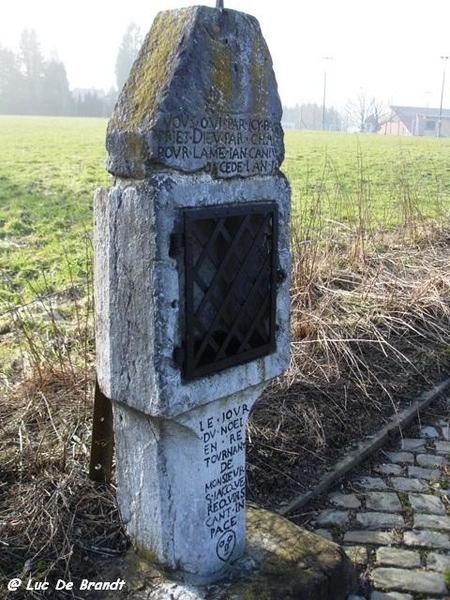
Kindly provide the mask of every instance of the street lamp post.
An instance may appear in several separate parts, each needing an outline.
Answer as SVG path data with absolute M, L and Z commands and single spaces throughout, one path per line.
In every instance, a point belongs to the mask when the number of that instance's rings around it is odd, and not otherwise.
M 442 121 L 443 102 L 444 94 L 445 83 L 446 71 L 446 67 L 447 61 L 449 58 L 449 56 L 442 56 L 440 57 L 444 62 L 441 90 L 440 104 L 439 113 L 438 125 L 437 136 L 439 138 L 441 137 Z
M 327 77 L 327 62 L 325 62 L 324 72 L 323 91 L 323 96 L 322 119 L 322 130 L 326 130 L 326 99 Z M 325 61 L 332 60 L 333 57 L 329 56 L 324 56 L 323 59 Z

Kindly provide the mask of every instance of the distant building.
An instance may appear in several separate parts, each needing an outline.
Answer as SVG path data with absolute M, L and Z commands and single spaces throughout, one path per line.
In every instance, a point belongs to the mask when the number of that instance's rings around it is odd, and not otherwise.
M 385 135 L 407 135 L 437 137 L 439 133 L 440 108 L 419 107 L 390 106 L 391 114 L 387 121 L 383 123 L 378 133 Z M 450 137 L 450 109 L 442 109 L 440 133 L 440 137 Z

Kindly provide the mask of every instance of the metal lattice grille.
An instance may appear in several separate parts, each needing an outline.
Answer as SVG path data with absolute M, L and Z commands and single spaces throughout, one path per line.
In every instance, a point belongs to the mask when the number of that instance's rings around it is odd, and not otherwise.
M 184 212 L 186 280 L 186 317 L 185 376 L 190 379 L 212 373 L 245 362 L 272 352 L 275 346 L 276 263 L 278 214 L 275 203 L 256 203 L 248 205 L 235 207 L 216 207 L 188 210 Z

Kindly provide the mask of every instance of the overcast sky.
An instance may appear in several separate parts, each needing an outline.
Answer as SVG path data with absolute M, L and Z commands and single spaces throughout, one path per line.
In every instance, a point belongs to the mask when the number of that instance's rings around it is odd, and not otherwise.
M 313 102 L 322 103 L 325 65 L 327 69 L 326 106 L 341 107 L 361 90 L 369 97 L 394 104 L 439 106 L 444 63 L 447 62 L 448 72 L 444 106 L 450 109 L 450 62 L 439 58 L 450 54 L 450 0 L 429 0 L 420 3 L 408 0 L 224 0 L 225 7 L 241 10 L 257 17 L 271 52 L 283 104 L 291 106 L 296 103 Z M 134 20 L 146 34 L 157 11 L 193 5 L 193 1 L 177 0 L 127 0 L 123 2 L 100 0 L 0 0 L 0 44 L 17 51 L 21 32 L 26 28 L 36 29 L 45 57 L 56 53 L 65 65 L 71 87 L 94 87 L 108 89 L 115 84 L 114 66 L 118 48 L 128 24 Z M 215 7 L 215 0 L 204 3 Z

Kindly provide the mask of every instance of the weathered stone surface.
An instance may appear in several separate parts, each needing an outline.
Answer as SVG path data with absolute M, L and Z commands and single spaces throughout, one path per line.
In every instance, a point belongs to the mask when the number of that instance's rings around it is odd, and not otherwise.
M 376 471 L 383 474 L 388 475 L 401 476 L 403 473 L 404 468 L 399 464 L 382 464 L 376 468 Z
M 437 515 L 433 514 L 416 514 L 414 517 L 414 528 L 419 529 L 434 529 L 444 531 L 450 531 L 450 517 Z
M 422 513 L 427 513 L 441 515 L 445 515 L 446 513 L 444 505 L 439 497 L 429 494 L 409 494 L 409 499 L 412 509 L 417 512 Z
M 435 427 L 428 425 L 424 425 L 426 426 L 421 427 L 420 433 L 421 437 L 434 439 L 439 437 L 439 433 Z
M 391 592 L 385 593 L 377 591 L 373 591 L 370 597 L 370 600 L 413 600 L 413 595 L 407 594 L 396 592 Z
M 363 544 L 386 545 L 390 545 L 398 543 L 398 541 L 392 533 L 383 531 L 373 531 L 351 530 L 344 533 L 343 542 L 346 544 Z
M 441 473 L 438 469 L 430 469 L 421 467 L 410 466 L 408 469 L 408 477 L 429 480 L 434 480 L 436 481 L 440 479 Z
M 393 452 L 387 451 L 385 453 L 391 462 L 395 463 L 414 464 L 414 456 L 415 455 L 410 452 Z
M 298 527 L 287 520 L 267 510 L 247 510 L 247 552 L 256 563 L 263 565 L 262 570 L 269 575 L 279 573 L 279 582 L 272 581 L 265 589 L 269 590 L 268 600 L 283 597 L 288 599 L 305 598 L 314 598 L 318 600 L 345 598 L 354 589 L 355 573 L 351 564 L 342 549 L 337 545 Z M 229 590 L 230 596 L 234 595 L 248 598 L 240 590 L 245 589 L 238 583 Z
M 383 490 L 387 489 L 387 485 L 382 478 L 366 476 L 359 479 L 355 482 L 365 490 Z
M 450 454 L 450 442 L 446 441 L 436 441 L 435 444 L 435 448 L 437 453 L 439 454 L 443 454 L 445 455 Z
M 341 508 L 350 509 L 357 509 L 361 507 L 361 502 L 356 495 L 352 493 L 350 494 L 344 494 L 340 492 L 334 492 L 329 495 L 329 499 L 331 503 Z
M 281 126 L 281 107 L 270 55 L 255 18 L 233 10 L 220 11 L 206 6 L 161 12 L 157 16 L 120 96 L 107 132 L 108 170 L 116 176 L 131 178 L 148 176 L 157 165 L 189 172 L 204 171 L 218 178 L 243 177 L 276 173 L 283 159 L 284 150 Z
M 238 205 L 262 199 L 278 203 L 279 223 L 279 266 L 288 274 L 290 270 L 288 230 L 289 208 L 289 187 L 283 177 L 255 177 L 251 179 L 213 180 L 208 176 L 187 176 L 164 172 L 142 182 L 119 182 L 110 191 L 100 190 L 95 197 L 95 280 L 97 371 L 100 387 L 106 396 L 153 416 L 169 417 L 257 385 L 282 373 L 289 363 L 290 351 L 289 334 L 289 281 L 281 283 L 277 292 L 277 311 L 276 352 L 246 363 L 191 381 L 185 381 L 181 370 L 174 360 L 174 350 L 184 342 L 184 291 L 177 258 L 171 255 L 170 237 L 180 217 L 180 211 L 193 206 L 206 207 L 213 197 L 216 205 L 231 203 Z
M 117 463 L 118 497 L 122 518 L 135 548 L 145 555 L 151 555 L 170 568 L 195 574 L 208 572 L 212 579 L 220 574 L 227 564 L 243 555 L 245 540 L 245 425 L 250 409 L 261 390 L 244 390 L 239 398 L 235 395 L 183 414 L 179 419 L 155 419 L 119 403 L 113 405 L 114 413 Z
M 404 520 L 401 515 L 381 512 L 368 512 L 364 513 L 358 513 L 356 516 L 356 524 L 367 529 L 382 529 L 400 527 L 404 527 Z
M 349 515 L 347 511 L 342 511 L 331 509 L 325 509 L 319 513 L 315 521 L 315 524 L 322 527 L 325 526 L 344 526 L 348 525 L 349 519 Z
M 450 439 L 450 426 L 448 422 L 447 423 L 443 425 L 441 430 L 442 432 L 442 436 L 443 436 L 445 440 L 449 441 Z
M 427 556 L 426 560 L 427 568 L 439 572 L 450 571 L 450 556 L 448 555 L 440 554 L 436 552 L 430 552 Z
M 402 506 L 399 499 L 397 494 L 392 492 L 381 492 L 371 491 L 366 494 L 366 508 L 372 510 L 377 511 L 394 512 L 398 512 L 402 510 Z
M 427 530 L 421 531 L 406 531 L 404 534 L 404 542 L 406 546 L 417 547 L 424 547 L 450 550 L 450 539 L 448 535 L 439 532 Z
M 442 465 L 446 462 L 443 456 L 428 454 L 420 454 L 416 456 L 417 463 L 420 467 L 431 468 L 437 467 Z
M 411 568 L 420 567 L 421 563 L 420 554 L 416 551 L 405 550 L 400 548 L 381 547 L 376 550 L 376 559 L 378 564 L 406 568 Z
M 325 538 L 326 539 L 330 541 L 333 541 L 333 535 L 331 531 L 327 529 L 323 528 L 317 528 L 319 529 L 315 529 L 314 532 L 315 534 Z
M 403 438 L 401 441 L 401 447 L 402 451 L 407 452 L 413 452 L 421 450 L 425 447 L 425 442 L 423 439 L 411 438 Z
M 250 507 L 247 511 L 247 548 L 245 556 L 234 564 L 230 570 L 226 580 L 217 582 L 212 586 L 193 585 L 169 580 L 164 573 L 155 576 L 155 567 L 150 567 L 152 574 L 152 580 L 146 582 L 144 573 L 140 576 L 141 582 L 140 590 L 129 595 L 130 600 L 167 600 L 171 598 L 175 600 L 234 600 L 240 598 L 247 600 L 297 600 L 301 598 L 319 600 L 346 600 L 348 594 L 356 589 L 356 574 L 350 561 L 339 546 L 303 529 L 298 527 L 280 516 L 265 510 Z M 129 559 L 127 570 L 134 568 L 134 561 Z M 122 570 L 122 575 L 128 579 L 132 576 Z M 140 560 L 141 573 L 145 568 Z M 107 600 L 115 600 L 112 594 Z
M 441 595 L 447 593 L 447 588 L 441 576 L 436 573 L 432 573 L 420 570 L 416 571 L 401 569 L 380 567 L 373 570 L 372 575 L 375 587 L 390 590 L 401 590 L 421 593 Z
M 428 486 L 424 482 L 417 479 L 404 477 L 391 477 L 391 485 L 394 490 L 401 492 L 421 492 L 426 490 Z
M 353 564 L 366 565 L 368 562 L 368 552 L 365 546 L 358 545 L 356 546 L 344 546 L 343 548 L 346 554 L 349 558 Z

